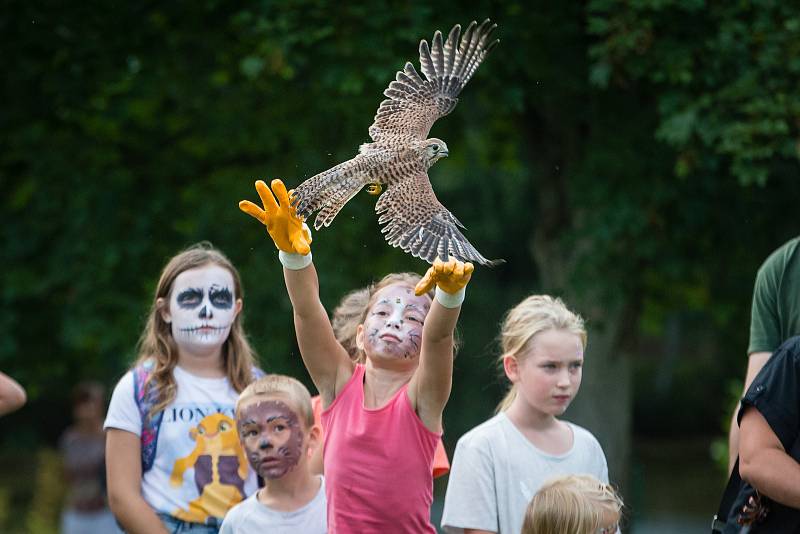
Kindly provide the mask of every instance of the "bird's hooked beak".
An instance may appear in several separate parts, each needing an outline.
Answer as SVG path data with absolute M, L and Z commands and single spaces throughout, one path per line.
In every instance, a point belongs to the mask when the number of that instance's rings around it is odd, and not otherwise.
M 446 157 L 448 157 L 449 153 L 450 152 L 446 150 L 442 150 L 439 152 L 439 156 L 443 158 Z

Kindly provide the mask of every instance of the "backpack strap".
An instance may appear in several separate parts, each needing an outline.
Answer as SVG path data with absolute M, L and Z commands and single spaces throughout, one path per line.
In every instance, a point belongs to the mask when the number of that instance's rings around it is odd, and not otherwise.
M 739 458 L 737 458 L 725 489 L 717 511 L 712 520 L 712 533 L 723 532 L 730 514 L 732 508 L 737 498 L 740 491 L 742 480 L 739 473 Z
M 142 427 L 140 436 L 141 442 L 141 453 L 142 475 L 152 468 L 155 458 L 158 434 L 163 415 L 163 410 L 150 416 L 150 411 L 158 400 L 157 390 L 154 386 L 148 387 L 148 382 L 152 374 L 154 364 L 153 360 L 147 360 L 133 369 L 134 389 L 134 398 L 142 420 Z

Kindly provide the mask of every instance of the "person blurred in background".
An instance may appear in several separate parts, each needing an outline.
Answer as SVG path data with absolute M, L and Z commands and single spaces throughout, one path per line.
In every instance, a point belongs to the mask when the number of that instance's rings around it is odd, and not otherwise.
M 10 413 L 22 407 L 26 401 L 26 393 L 23 387 L 8 375 L 0 372 L 0 416 Z
M 107 503 L 105 483 L 105 435 L 103 429 L 103 422 L 105 415 L 106 390 L 101 384 L 94 382 L 82 382 L 75 386 L 72 393 L 72 406 L 73 424 L 66 429 L 60 438 L 59 443 L 67 489 L 65 505 L 61 519 L 61 534 L 115 534 L 121 532 L 118 527 Z

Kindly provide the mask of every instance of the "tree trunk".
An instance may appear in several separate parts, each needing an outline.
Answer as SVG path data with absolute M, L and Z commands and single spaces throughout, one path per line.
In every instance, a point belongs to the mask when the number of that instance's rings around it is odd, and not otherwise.
M 566 235 L 574 231 L 574 208 L 570 203 L 569 165 L 580 158 L 581 135 L 579 127 L 568 132 L 563 123 L 530 113 L 525 118 L 524 127 L 529 145 L 536 147 L 536 161 L 531 163 L 531 168 L 542 170 L 535 178 L 534 196 L 538 217 L 529 243 L 531 254 L 539 270 L 542 291 L 562 298 L 569 307 L 583 316 L 587 324 L 588 338 L 581 390 L 564 416 L 592 432 L 601 444 L 608 460 L 610 480 L 624 490 L 628 483 L 632 420 L 631 364 L 624 348 L 629 345 L 630 326 L 635 324 L 635 305 L 624 291 L 611 291 L 606 287 L 598 288 L 591 281 L 578 279 L 578 266 L 592 257 L 592 243 L 583 238 L 565 239 Z

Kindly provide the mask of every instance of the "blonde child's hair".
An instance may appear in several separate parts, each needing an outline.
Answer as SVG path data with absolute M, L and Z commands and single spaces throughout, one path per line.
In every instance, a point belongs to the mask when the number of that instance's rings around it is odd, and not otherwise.
M 315 423 L 310 393 L 306 387 L 298 380 L 288 376 L 276 374 L 270 374 L 258 379 L 246 387 L 240 394 L 237 400 L 235 408 L 237 419 L 239 414 L 240 406 L 248 399 L 259 396 L 282 396 L 287 398 L 294 409 L 302 419 L 307 428 L 311 428 Z
M 158 399 L 148 414 L 150 416 L 164 409 L 177 395 L 177 385 L 172 372 L 178 363 L 178 349 L 171 332 L 171 325 L 163 319 L 158 303 L 158 298 L 169 302 L 174 282 L 178 275 L 188 270 L 209 265 L 216 265 L 230 271 L 234 282 L 234 291 L 236 299 L 243 298 L 243 289 L 239 273 L 227 257 L 205 240 L 189 247 L 171 258 L 161 273 L 146 324 L 137 346 L 138 355 L 134 367 L 152 359 L 154 366 L 146 387 L 156 387 Z M 222 347 L 223 365 L 228 379 L 233 389 L 240 393 L 252 380 L 252 372 L 255 362 L 255 354 L 248 341 L 244 331 L 242 314 L 238 313 L 234 319 L 229 334 Z
M 530 295 L 507 312 L 501 326 L 500 343 L 502 351 L 499 361 L 501 366 L 504 356 L 514 356 L 519 360 L 529 349 L 533 339 L 539 333 L 550 330 L 563 330 L 578 335 L 585 349 L 587 341 L 587 334 L 581 316 L 569 310 L 561 299 L 545 295 Z M 517 394 L 517 388 L 513 383 L 509 390 L 496 409 L 496 413 L 504 411 L 510 407 Z
M 380 290 L 390 285 L 397 284 L 408 286 L 413 290 L 422 277 L 414 272 L 389 273 L 379 281 L 368 286 L 348 293 L 334 310 L 332 315 L 331 322 L 336 339 L 345 349 L 353 360 L 359 363 L 365 363 L 366 355 L 356 344 L 356 335 L 358 326 L 364 323 L 368 312 L 373 304 L 375 294 Z M 433 301 L 434 295 L 433 289 L 425 294 Z M 454 345 L 458 346 L 458 340 L 454 335 Z
M 569 475 L 559 477 L 547 482 L 540 488 L 527 507 L 521 534 L 594 534 L 601 529 L 611 527 L 608 523 L 609 519 L 619 522 L 624 502 L 612 487 L 588 475 Z

